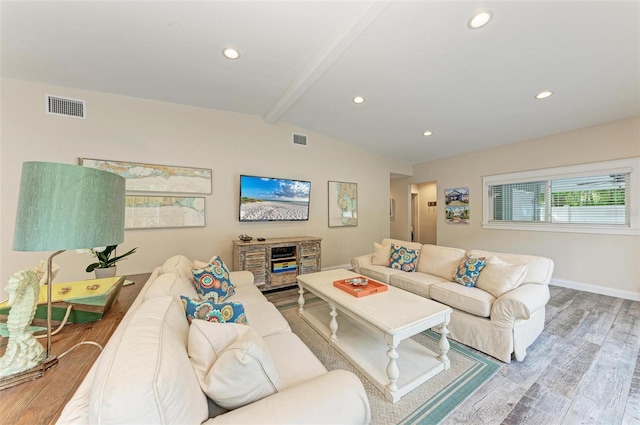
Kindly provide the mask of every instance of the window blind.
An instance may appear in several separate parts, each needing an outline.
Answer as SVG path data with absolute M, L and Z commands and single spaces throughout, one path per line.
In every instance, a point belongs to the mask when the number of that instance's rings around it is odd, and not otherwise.
M 628 227 L 630 223 L 629 211 L 630 181 L 630 172 L 601 173 L 576 177 L 561 178 L 489 185 L 489 220 L 493 222 L 533 222 L 554 224 L 607 225 Z

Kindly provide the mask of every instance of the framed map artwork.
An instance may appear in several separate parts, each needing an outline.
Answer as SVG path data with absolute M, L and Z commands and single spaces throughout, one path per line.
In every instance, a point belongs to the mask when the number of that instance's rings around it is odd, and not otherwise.
M 197 194 L 212 194 L 212 169 L 162 165 L 84 158 L 79 158 L 79 165 L 112 172 L 126 178 L 126 192 L 163 192 Z
M 133 196 L 127 195 L 125 201 L 125 229 L 162 228 L 197 227 L 205 227 L 205 197 L 161 196 Z
M 328 181 L 328 221 L 329 227 L 334 227 L 357 226 L 358 222 L 358 210 L 357 187 L 357 183 L 333 181 Z

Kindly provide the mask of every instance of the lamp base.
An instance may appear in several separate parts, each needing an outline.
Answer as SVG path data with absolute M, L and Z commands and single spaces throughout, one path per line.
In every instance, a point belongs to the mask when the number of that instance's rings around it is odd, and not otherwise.
M 16 373 L 0 379 L 0 391 L 27 382 L 38 379 L 44 376 L 47 371 L 58 364 L 58 357 L 54 355 L 51 355 L 45 359 L 37 366 L 28 370 Z

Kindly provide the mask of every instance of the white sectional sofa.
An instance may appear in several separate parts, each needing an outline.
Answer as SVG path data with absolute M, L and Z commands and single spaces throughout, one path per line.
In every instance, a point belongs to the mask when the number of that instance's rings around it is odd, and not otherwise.
M 552 260 L 545 257 L 474 250 L 467 252 L 463 249 L 439 246 L 385 238 L 373 253 L 353 258 L 351 264 L 356 273 L 381 281 L 447 305 L 453 309 L 449 330 L 452 339 L 477 349 L 509 364 L 513 356 L 520 362 L 526 357 L 526 348 L 533 343 L 543 330 L 545 321 L 545 307 L 550 297 L 548 286 L 552 276 L 554 265 Z M 415 271 L 404 271 L 390 267 L 385 261 L 389 247 L 394 245 L 420 251 Z M 461 261 L 469 256 L 484 258 L 487 263 L 477 277 L 476 287 L 465 286 L 452 280 Z
M 365 424 L 370 423 L 370 407 L 362 384 L 353 373 L 340 370 L 328 371 L 298 337 L 292 333 L 286 320 L 253 283 L 253 274 L 242 271 L 229 273 L 236 292 L 227 301 L 243 303 L 249 326 L 232 323 L 222 324 L 196 320 L 189 326 L 179 295 L 197 298 L 192 276 L 193 262 L 184 256 L 175 256 L 156 268 L 69 403 L 65 407 L 57 423 L 72 424 L 259 424 L 263 423 L 294 424 L 314 423 Z M 228 410 L 213 402 L 202 389 L 209 379 L 215 380 L 220 398 L 243 406 Z M 241 348 L 221 340 L 234 334 L 251 335 L 248 343 Z M 253 401 L 255 394 L 265 388 L 274 393 Z M 217 372 L 206 375 L 213 367 L 218 367 Z M 257 381 L 263 383 L 262 387 L 255 389 Z

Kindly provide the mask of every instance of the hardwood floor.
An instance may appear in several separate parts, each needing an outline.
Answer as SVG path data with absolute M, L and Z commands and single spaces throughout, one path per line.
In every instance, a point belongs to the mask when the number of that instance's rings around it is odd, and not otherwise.
M 582 424 L 627 425 L 640 424 L 640 302 L 632 301 L 553 286 L 550 286 L 551 298 L 547 305 L 545 330 L 529 349 L 525 360 L 504 365 L 496 375 L 467 400 L 441 424 L 443 425 L 492 425 L 496 424 L 513 425 L 567 425 Z M 295 302 L 296 290 L 289 290 L 274 294 L 269 297 L 275 304 Z
M 640 302 L 633 301 L 551 286 L 551 299 L 547 306 L 546 325 L 542 334 L 529 349 L 525 361 L 507 364 L 489 381 L 444 421 L 442 425 L 465 424 L 545 424 L 571 425 L 576 424 L 640 424 Z

